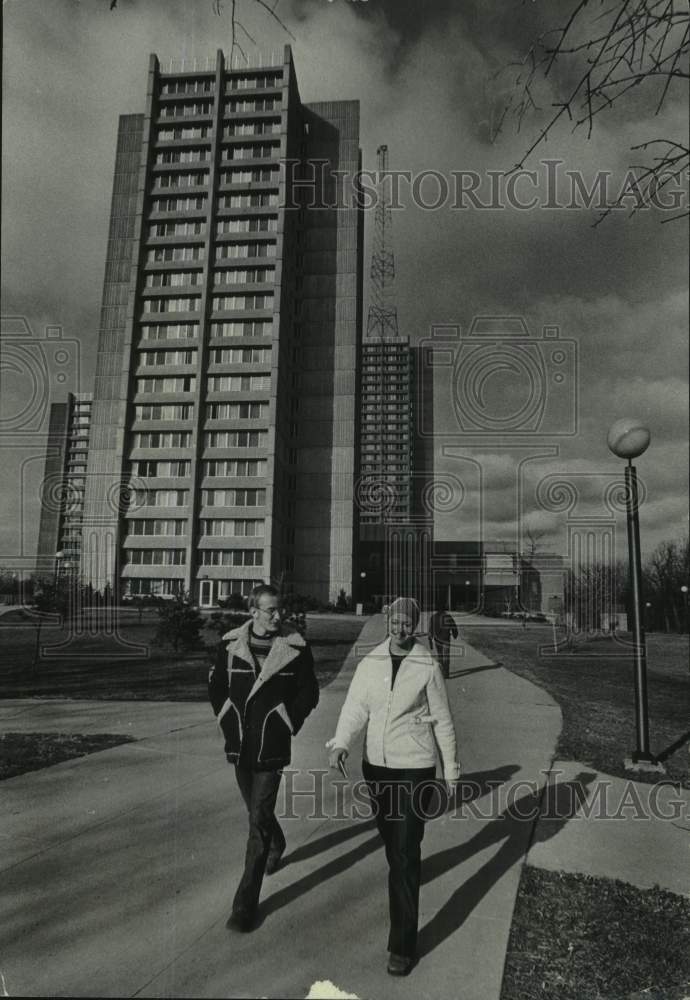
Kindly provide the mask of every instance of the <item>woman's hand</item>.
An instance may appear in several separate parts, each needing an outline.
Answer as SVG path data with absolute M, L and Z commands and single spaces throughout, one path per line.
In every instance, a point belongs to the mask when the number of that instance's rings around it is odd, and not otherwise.
M 339 761 L 345 761 L 349 755 L 347 749 L 335 746 L 330 749 L 329 756 L 329 767 L 332 769 L 338 769 Z

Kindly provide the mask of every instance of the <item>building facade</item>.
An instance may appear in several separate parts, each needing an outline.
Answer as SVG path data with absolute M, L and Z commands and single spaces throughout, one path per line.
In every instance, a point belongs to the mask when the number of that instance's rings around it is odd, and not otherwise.
M 62 573 L 78 574 L 81 555 L 81 538 L 92 404 L 92 394 L 70 394 L 65 403 L 53 403 L 50 408 L 37 553 L 36 574 L 40 577 L 58 575 Z
M 120 118 L 101 319 L 84 516 L 83 575 L 98 590 L 109 587 L 124 597 L 189 593 L 204 607 L 267 580 L 323 600 L 334 600 L 340 589 L 352 592 L 356 450 L 357 376 L 361 350 L 362 212 L 351 195 L 360 163 L 358 102 L 301 103 L 290 47 L 278 65 L 230 70 L 219 50 L 214 69 L 163 73 L 155 55 L 150 60 L 145 113 Z M 334 170 L 340 179 L 341 201 L 336 198 Z

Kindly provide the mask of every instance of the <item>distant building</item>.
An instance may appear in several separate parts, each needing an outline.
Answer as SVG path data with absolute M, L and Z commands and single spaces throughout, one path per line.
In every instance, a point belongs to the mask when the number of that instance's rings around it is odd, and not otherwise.
M 83 573 L 97 590 L 108 586 L 124 597 L 188 592 L 204 607 L 235 593 L 246 595 L 257 582 L 270 581 L 326 601 L 353 590 L 354 494 L 361 330 L 363 217 L 347 185 L 339 207 L 333 170 L 353 181 L 360 166 L 358 101 L 301 104 L 290 47 L 280 63 L 240 69 L 227 67 L 222 51 L 208 68 L 163 71 L 155 55 L 150 58 L 145 113 L 120 117 L 97 363 L 84 521 Z
M 41 511 L 37 552 L 36 572 L 38 576 L 52 576 L 61 572 L 78 573 L 81 553 L 81 536 L 92 405 L 92 394 L 69 394 L 65 403 L 53 403 L 50 407 L 45 465 L 41 497 Z

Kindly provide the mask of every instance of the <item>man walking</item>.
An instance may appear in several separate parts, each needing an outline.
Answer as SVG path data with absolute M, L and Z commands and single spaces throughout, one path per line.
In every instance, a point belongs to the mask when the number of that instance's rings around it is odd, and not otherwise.
M 249 599 L 250 621 L 223 635 L 216 663 L 209 676 L 209 697 L 225 739 L 225 750 L 228 761 L 234 765 L 238 785 L 248 812 L 249 826 L 244 872 L 236 892 L 228 925 L 236 930 L 249 931 L 254 927 L 264 873 L 271 874 L 278 868 L 286 846 L 284 834 L 275 816 L 275 805 L 283 769 L 291 760 L 291 740 L 320 699 L 310 647 L 299 633 L 282 628 L 280 594 L 273 586 L 261 585 L 254 589 Z
M 435 646 L 444 679 L 449 679 L 450 659 L 450 640 L 458 637 L 458 629 L 450 612 L 442 609 L 434 612 L 429 619 L 428 632 L 429 647 L 433 651 Z

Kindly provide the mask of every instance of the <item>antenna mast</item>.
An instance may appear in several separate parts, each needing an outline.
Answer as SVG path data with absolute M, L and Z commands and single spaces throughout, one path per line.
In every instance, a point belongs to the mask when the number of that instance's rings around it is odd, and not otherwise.
M 392 221 L 387 185 L 388 151 L 387 145 L 380 145 L 377 150 L 377 199 L 375 213 L 375 231 L 370 273 L 371 283 L 371 296 L 367 321 L 367 337 L 382 340 L 386 338 L 398 338 L 397 308 L 392 303 L 392 287 L 395 276 L 395 266 L 393 250 L 389 244 Z

